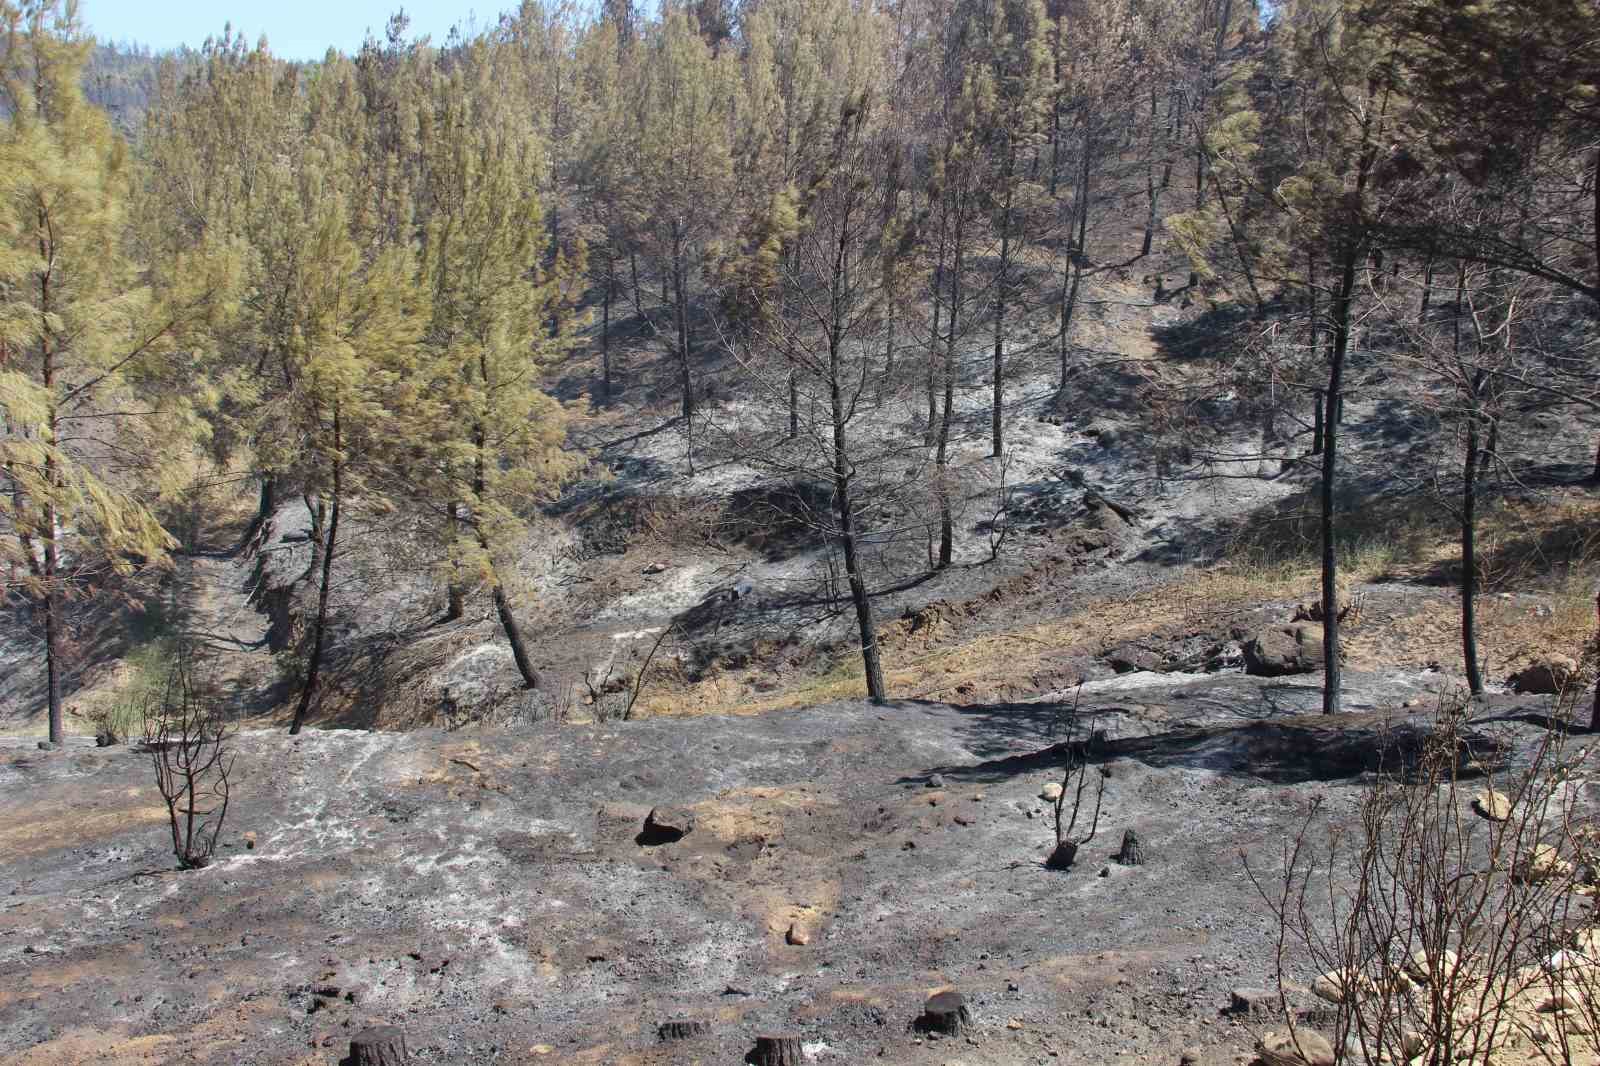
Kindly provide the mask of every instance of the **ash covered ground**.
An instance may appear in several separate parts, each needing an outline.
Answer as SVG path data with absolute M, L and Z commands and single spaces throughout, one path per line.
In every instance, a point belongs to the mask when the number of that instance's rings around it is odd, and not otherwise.
M 1318 717 L 1318 677 L 1133 675 L 1087 685 L 1076 698 L 987 705 L 839 703 L 753 717 L 712 716 L 507 731 L 246 733 L 238 737 L 234 797 L 217 862 L 198 872 L 175 871 L 164 811 L 150 785 L 149 756 L 127 746 L 39 751 L 17 738 L 0 760 L 0 1051 L 7 1063 L 336 1063 L 364 1025 L 402 1026 L 417 1063 L 736 1063 L 763 1032 L 800 1035 L 810 1061 L 993 1064 L 1115 1061 L 1232 1063 L 1251 1049 L 1254 1026 L 1226 1012 L 1232 989 L 1271 981 L 1273 921 L 1246 877 L 1242 856 L 1270 867 L 1315 799 L 1334 820 L 1349 817 L 1393 725 L 1424 716 L 1401 703 L 1430 700 L 1430 675 L 1356 673 L 1348 682 L 1352 715 Z M 1089 759 L 1106 781 L 1100 828 L 1067 872 L 1042 867 L 1053 840 L 1049 805 L 1038 797 L 1090 723 L 1107 733 Z M 1477 710 L 1481 730 L 1512 750 L 1534 744 L 1546 698 L 1492 696 Z M 969 1036 L 934 1040 L 909 1028 L 928 994 L 949 987 L 966 994 L 977 1023 Z M 679 840 L 644 832 L 654 807 L 693 824 Z M 680 1018 L 707 1022 L 707 1033 L 663 1042 L 657 1027 Z M 1145 843 L 1141 866 L 1112 859 L 1129 828 Z

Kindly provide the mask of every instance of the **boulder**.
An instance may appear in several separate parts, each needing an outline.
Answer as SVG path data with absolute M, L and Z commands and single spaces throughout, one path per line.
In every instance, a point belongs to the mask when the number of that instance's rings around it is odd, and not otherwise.
M 1358 996 L 1369 995 L 1377 990 L 1373 981 L 1365 975 L 1355 974 L 1353 980 L 1347 980 L 1346 975 L 1334 970 L 1318 976 L 1312 983 L 1311 990 L 1317 997 L 1334 1004 L 1338 1004 L 1350 1001 L 1352 991 Z
M 1573 870 L 1572 864 L 1560 855 L 1554 846 L 1547 844 L 1538 844 L 1532 850 L 1519 864 L 1515 873 L 1516 878 L 1526 883 L 1534 883 L 1570 876 Z
M 1534 661 L 1508 679 L 1508 683 L 1514 692 L 1521 694 L 1559 694 L 1575 676 L 1579 665 L 1571 658 L 1562 654 L 1550 654 Z
M 695 821 L 693 812 L 687 808 L 658 806 L 651 809 L 645 820 L 643 828 L 637 839 L 640 844 L 655 845 L 676 842 L 694 830 Z
M 1491 821 L 1504 822 L 1511 816 L 1511 800 L 1507 795 L 1492 788 L 1488 788 L 1479 793 L 1472 801 L 1472 808 L 1476 814 Z
M 1313 672 L 1322 668 L 1324 662 L 1322 626 L 1313 624 L 1297 624 L 1290 626 L 1259 631 L 1242 645 L 1246 673 L 1255 676 L 1272 677 Z
M 1063 790 L 1061 783 L 1051 782 L 1043 786 L 1039 794 L 1039 798 L 1047 802 L 1053 803 L 1062 796 Z
M 1418 984 L 1428 984 L 1435 967 L 1427 956 L 1427 951 L 1419 947 L 1411 953 L 1411 957 L 1402 964 L 1407 975 Z M 1447 948 L 1438 957 L 1438 967 L 1442 972 L 1442 981 L 1449 981 L 1459 964 L 1457 953 Z
M 1106 652 L 1103 657 L 1107 664 L 1118 674 L 1133 672 L 1159 672 L 1164 669 L 1165 663 L 1160 653 L 1132 644 L 1122 644 Z
M 1576 1010 L 1583 1010 L 1583 1002 L 1576 992 L 1565 988 L 1559 988 L 1541 997 L 1535 1009 L 1539 1013 L 1554 1013 L 1559 1011 Z
M 478 644 L 460 653 L 429 680 L 446 721 L 477 720 L 491 712 L 495 706 L 518 688 L 513 654 L 505 642 Z
M 1331 1043 L 1319 1033 L 1301 1026 L 1292 1032 L 1267 1032 L 1257 1044 L 1257 1051 L 1262 1061 L 1271 1066 L 1334 1066 L 1335 1058 Z

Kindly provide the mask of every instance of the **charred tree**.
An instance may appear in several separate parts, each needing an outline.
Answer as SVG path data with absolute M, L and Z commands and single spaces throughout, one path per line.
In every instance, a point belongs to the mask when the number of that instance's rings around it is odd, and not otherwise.
M 332 414 L 331 498 L 328 508 L 327 529 L 320 541 L 320 575 L 317 612 L 313 624 L 310 653 L 306 677 L 289 732 L 293 735 L 299 733 L 317 695 L 326 646 L 329 603 L 342 505 L 343 471 L 340 406 L 336 400 Z

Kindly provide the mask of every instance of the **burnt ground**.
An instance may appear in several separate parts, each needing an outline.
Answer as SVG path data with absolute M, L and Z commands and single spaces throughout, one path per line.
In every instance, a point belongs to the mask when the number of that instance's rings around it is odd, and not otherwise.
M 126 747 L 38 751 L 19 739 L 0 755 L 0 1057 L 6 1063 L 337 1063 L 358 1027 L 383 1021 L 404 1027 L 418 1063 L 738 1063 L 761 1031 L 800 1033 L 812 1061 L 963 1064 L 1173 1062 L 1189 1047 L 1206 1063 L 1234 1063 L 1255 1034 L 1222 1011 L 1234 986 L 1267 984 L 1272 974 L 1271 921 L 1245 876 L 1241 855 L 1269 866 L 1317 797 L 1336 820 L 1351 813 L 1393 710 L 1317 717 L 1318 679 L 1133 674 L 1085 685 L 1076 707 L 1052 701 L 991 705 L 837 703 L 755 717 L 703 717 L 501 731 L 246 733 L 239 737 L 234 796 L 219 860 L 201 872 L 176 872 L 147 756 Z M 1059 776 L 1063 745 L 1091 724 L 1108 734 L 1092 758 L 1108 773 L 1100 832 L 1066 873 L 1042 868 L 1052 833 L 1040 787 Z M 970 1039 L 928 1041 L 907 1029 L 927 994 L 952 985 L 970 996 L 978 1026 Z M 1350 704 L 1384 708 L 1427 697 L 1436 675 L 1352 672 Z M 1493 696 L 1479 711 L 1481 735 L 1515 747 L 1538 735 L 1517 713 L 1548 710 L 1548 699 Z M 653 805 L 688 807 L 696 824 L 681 840 L 653 845 L 639 834 Z M 709 1021 L 710 1034 L 683 1042 L 658 1041 L 657 1025 L 679 1017 Z M 1125 868 L 1110 859 L 1127 828 L 1144 840 L 1149 861 Z

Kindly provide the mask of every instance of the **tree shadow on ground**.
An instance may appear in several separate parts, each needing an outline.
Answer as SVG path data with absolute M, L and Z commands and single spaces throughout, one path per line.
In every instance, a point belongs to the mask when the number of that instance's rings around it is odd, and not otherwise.
M 1236 351 L 1248 336 L 1259 328 L 1260 319 L 1245 305 L 1238 303 L 1215 304 L 1201 313 L 1175 322 L 1154 326 L 1150 333 L 1164 361 L 1181 364 L 1192 364 L 1211 360 L 1218 350 Z
M 1553 521 L 1541 526 L 1528 526 L 1510 533 L 1480 528 L 1478 539 L 1480 585 L 1482 592 L 1526 592 L 1551 587 L 1581 572 L 1600 566 L 1600 528 L 1596 528 L 1593 511 L 1574 509 L 1559 510 Z M 1407 574 L 1408 582 L 1438 587 L 1456 587 L 1461 581 L 1461 556 L 1458 551 Z
M 1319 713 L 1267 716 L 1206 725 L 1181 725 L 1143 736 L 1103 739 L 1091 735 L 1059 740 L 1035 751 L 999 755 L 970 764 L 929 767 L 925 774 L 902 779 L 902 784 L 925 783 L 935 772 L 948 781 L 992 785 L 1027 775 L 1059 770 L 1069 755 L 1085 756 L 1092 765 L 1127 758 L 1154 768 L 1199 770 L 1275 783 L 1346 780 L 1377 771 L 1404 770 L 1415 765 L 1434 726 L 1430 715 L 1397 716 L 1389 711 L 1326 716 Z M 1461 763 L 1493 770 L 1507 748 L 1505 740 L 1485 732 L 1469 729 L 1461 736 Z

